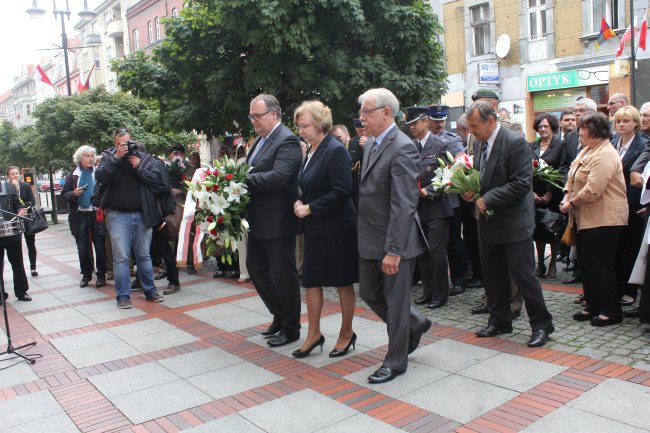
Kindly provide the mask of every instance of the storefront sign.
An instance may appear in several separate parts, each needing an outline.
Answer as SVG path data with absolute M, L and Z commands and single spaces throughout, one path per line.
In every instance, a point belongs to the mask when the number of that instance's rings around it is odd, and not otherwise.
M 573 88 L 571 89 L 555 90 L 551 91 L 535 93 L 534 98 L 534 110 L 538 111 L 559 110 L 567 108 L 572 109 L 574 106 L 578 97 L 586 97 L 586 88 Z
M 499 77 L 498 64 L 494 62 L 478 62 L 479 74 L 479 84 L 499 84 Z
M 528 76 L 527 81 L 528 92 L 536 92 L 548 90 L 561 89 L 576 87 L 580 87 L 605 84 L 609 82 L 609 72 L 607 68 L 586 68 L 576 70 L 562 71 L 558 72 Z

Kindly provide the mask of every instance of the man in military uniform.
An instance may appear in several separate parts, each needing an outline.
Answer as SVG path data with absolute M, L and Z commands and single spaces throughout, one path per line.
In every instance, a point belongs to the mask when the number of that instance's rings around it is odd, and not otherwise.
M 406 117 L 405 122 L 414 138 L 413 142 L 420 152 L 420 173 L 418 177 L 419 190 L 418 215 L 421 221 L 422 228 L 429 244 L 429 250 L 420 255 L 417 260 L 423 287 L 423 292 L 421 297 L 415 300 L 416 305 L 426 304 L 427 308 L 440 308 L 446 304 L 449 294 L 449 289 L 447 252 L 449 240 L 449 222 L 453 211 L 449 195 L 435 192 L 432 183 L 438 164 L 438 158 L 447 161 L 446 152 L 451 152 L 450 143 L 443 140 L 433 134 L 429 130 L 429 111 L 427 107 L 407 107 L 402 110 Z
M 453 286 L 449 295 L 454 296 L 463 293 L 470 278 L 470 258 L 461 234 L 462 217 L 460 208 L 461 204 L 457 194 L 450 194 L 450 201 L 453 209 L 453 213 L 450 221 L 448 254 L 450 275 Z M 448 144 L 451 153 L 455 157 L 459 154 L 464 152 L 464 147 L 461 136 L 446 130 L 446 123 L 449 111 L 449 107 L 445 105 L 429 105 L 429 126 L 432 134 L 440 138 Z
M 481 100 L 487 102 L 491 104 L 495 111 L 498 111 L 498 104 L 500 100 L 499 96 L 493 90 L 487 89 L 478 89 L 472 96 L 472 101 L 477 101 Z M 521 135 L 525 135 L 521 123 L 510 119 L 508 119 L 499 114 L 498 119 L 501 125 Z

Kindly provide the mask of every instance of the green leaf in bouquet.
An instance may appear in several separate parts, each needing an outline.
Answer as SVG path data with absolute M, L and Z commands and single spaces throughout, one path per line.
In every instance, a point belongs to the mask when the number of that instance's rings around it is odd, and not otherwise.
M 481 188 L 480 183 L 480 174 L 478 170 L 472 170 L 468 176 L 469 183 L 471 191 L 474 191 L 475 193 L 479 193 Z
M 232 266 L 232 258 L 231 254 L 227 254 L 227 261 L 230 266 Z
M 228 248 L 230 243 L 229 239 L 227 236 L 224 241 L 224 244 L 225 248 Z
M 191 181 L 185 180 L 184 182 L 187 187 L 188 188 L 193 189 L 194 187 L 194 186 Z

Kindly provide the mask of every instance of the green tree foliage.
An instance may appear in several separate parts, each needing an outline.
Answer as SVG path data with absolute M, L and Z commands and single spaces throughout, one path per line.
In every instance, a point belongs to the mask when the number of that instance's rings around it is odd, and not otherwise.
M 69 169 L 72 164 L 72 156 L 76 148 L 84 144 L 94 146 L 99 152 L 113 145 L 112 132 L 119 127 L 127 127 L 131 132 L 132 138 L 143 142 L 151 154 L 164 154 L 165 149 L 176 143 L 186 144 L 197 140 L 193 134 L 166 132 L 159 127 L 158 110 L 150 107 L 137 97 L 124 93 L 109 93 L 100 87 L 78 95 L 62 97 L 58 96 L 47 99 L 36 107 L 33 114 L 36 121 L 35 131 L 37 135 L 36 140 L 28 146 L 27 152 L 32 158 L 35 166 L 45 168 L 51 164 L 54 169 Z
M 234 129 L 233 122 L 249 126 L 246 116 L 251 98 L 262 91 L 276 94 L 288 115 L 301 101 L 318 98 L 331 107 L 336 121 L 349 121 L 349 114 L 358 110 L 357 97 L 370 87 L 386 87 L 394 91 L 403 105 L 424 104 L 436 101 L 446 89 L 442 47 L 438 40 L 441 28 L 429 4 L 419 0 L 191 0 L 180 16 L 165 20 L 166 37 L 151 58 L 141 51 L 113 63 L 120 87 L 137 95 L 159 101 L 162 125 L 175 129 L 196 129 L 215 136 Z

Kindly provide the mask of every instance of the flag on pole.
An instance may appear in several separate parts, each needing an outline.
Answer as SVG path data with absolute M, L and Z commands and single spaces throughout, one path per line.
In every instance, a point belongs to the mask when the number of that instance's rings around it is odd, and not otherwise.
M 614 32 L 610 27 L 603 16 L 601 16 L 601 27 L 600 32 L 597 39 L 595 43 L 596 49 L 597 51 L 604 42 L 615 36 Z
M 625 43 L 631 40 L 631 25 L 628 27 L 623 35 L 620 40 L 619 47 L 616 53 L 616 58 L 620 57 L 622 54 L 624 49 Z M 634 24 L 636 28 L 636 19 Z
M 33 73 L 32 77 L 35 81 L 40 82 L 53 86 L 52 82 L 50 80 L 45 72 L 39 64 Z
M 78 87 L 78 92 L 81 93 L 88 90 L 89 86 L 90 78 L 94 69 L 95 65 L 93 62 L 93 65 L 90 70 L 87 77 L 85 79 L 83 72 L 80 67 L 80 72 L 77 89 Z
M 647 28 L 647 9 L 644 13 L 644 17 L 641 24 L 639 31 L 639 40 L 638 47 L 643 50 L 645 51 L 646 50 Z

